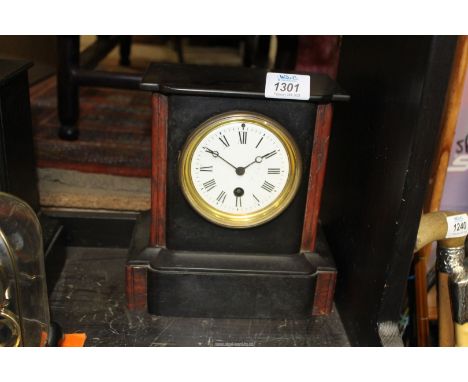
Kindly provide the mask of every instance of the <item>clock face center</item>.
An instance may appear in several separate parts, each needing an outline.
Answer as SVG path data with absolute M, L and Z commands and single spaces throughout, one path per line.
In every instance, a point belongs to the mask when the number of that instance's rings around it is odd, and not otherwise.
M 192 163 L 191 176 L 197 192 L 204 201 L 212 207 L 226 213 L 250 213 L 261 210 L 274 202 L 282 192 L 287 184 L 290 171 L 290 160 L 284 144 L 277 135 L 260 124 L 249 121 L 242 122 L 234 121 L 218 126 L 208 133 L 195 148 Z
M 236 174 L 241 176 L 245 174 L 245 168 L 243 167 L 237 167 L 236 170 Z

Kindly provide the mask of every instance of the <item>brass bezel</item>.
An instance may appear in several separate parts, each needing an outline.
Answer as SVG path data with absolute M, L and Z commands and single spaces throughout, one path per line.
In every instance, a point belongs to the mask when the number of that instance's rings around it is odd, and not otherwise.
M 243 111 L 233 111 L 215 116 L 205 121 L 194 130 L 187 139 L 179 158 L 179 180 L 182 191 L 189 204 L 202 216 L 211 222 L 224 227 L 245 229 L 257 226 L 270 221 L 283 212 L 291 202 L 296 194 L 299 187 L 302 171 L 302 163 L 298 148 L 289 132 L 275 120 L 258 113 Z M 289 159 L 289 174 L 285 186 L 282 191 L 274 201 L 260 210 L 251 213 L 243 214 L 226 213 L 215 208 L 206 202 L 197 191 L 191 176 L 191 164 L 194 152 L 202 140 L 212 131 L 222 125 L 236 121 L 257 123 L 277 136 L 285 148 Z

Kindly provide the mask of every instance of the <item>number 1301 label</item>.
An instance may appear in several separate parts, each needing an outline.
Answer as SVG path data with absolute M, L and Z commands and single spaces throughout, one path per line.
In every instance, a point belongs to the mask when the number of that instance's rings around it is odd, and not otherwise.
M 268 98 L 292 99 L 309 100 L 310 96 L 310 76 L 308 75 L 277 73 L 268 72 L 267 74 L 265 86 L 265 97 Z
M 466 236 L 468 233 L 468 214 L 462 214 L 460 215 L 456 215 L 447 217 L 448 230 L 446 237 L 449 238 L 453 238 Z

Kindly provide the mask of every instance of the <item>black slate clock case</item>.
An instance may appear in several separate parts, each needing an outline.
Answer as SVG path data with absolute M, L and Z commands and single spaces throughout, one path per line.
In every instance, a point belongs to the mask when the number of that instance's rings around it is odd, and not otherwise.
M 258 253 L 279 253 L 290 254 L 299 253 L 307 189 L 308 172 L 314 129 L 314 125 L 307 122 L 315 119 L 315 104 L 302 102 L 231 98 L 175 95 L 169 98 L 169 110 L 184 110 L 184 113 L 170 113 L 168 127 L 168 161 L 167 168 L 168 174 L 167 183 L 169 191 L 167 195 L 167 221 L 166 242 L 169 249 L 179 250 Z M 249 229 L 233 229 L 221 227 L 208 221 L 195 212 L 185 199 L 178 184 L 178 156 L 189 134 L 204 121 L 215 115 L 235 110 L 250 111 L 269 116 L 287 128 L 297 144 L 304 164 L 300 187 L 298 193 L 289 207 L 275 219 L 265 224 Z
M 153 92 L 153 155 L 152 212 L 142 215 L 135 228 L 126 269 L 127 302 L 130 309 L 147 309 L 151 313 L 162 315 L 212 317 L 261 317 L 268 318 L 305 317 L 314 314 L 326 314 L 330 311 L 336 271 L 323 237 L 319 237 L 313 252 L 303 248 L 306 214 L 319 207 L 309 202 L 311 158 L 313 154 L 318 105 L 330 105 L 331 101 L 344 100 L 348 98 L 331 79 L 323 75 L 311 75 L 311 97 L 309 101 L 266 99 L 264 95 L 266 71 L 252 69 L 178 65 L 156 65 L 152 64 L 144 77 L 141 88 Z M 186 201 L 179 186 L 178 175 L 178 159 L 182 148 L 191 132 L 210 117 L 230 111 L 248 111 L 262 114 L 275 120 L 288 130 L 298 146 L 303 164 L 303 171 L 298 192 L 289 207 L 273 220 L 260 226 L 247 229 L 235 229 L 218 226 L 204 219 Z

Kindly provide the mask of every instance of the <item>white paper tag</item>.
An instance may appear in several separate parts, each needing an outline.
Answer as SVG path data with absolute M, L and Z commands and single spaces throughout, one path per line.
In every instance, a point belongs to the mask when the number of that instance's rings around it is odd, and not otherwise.
M 460 215 L 456 215 L 447 217 L 447 222 L 448 228 L 446 238 L 453 238 L 466 236 L 468 233 L 468 214 L 462 214 Z
M 268 98 L 290 99 L 309 100 L 310 96 L 310 75 L 289 74 L 268 72 L 266 77 L 265 90 L 265 97 Z

